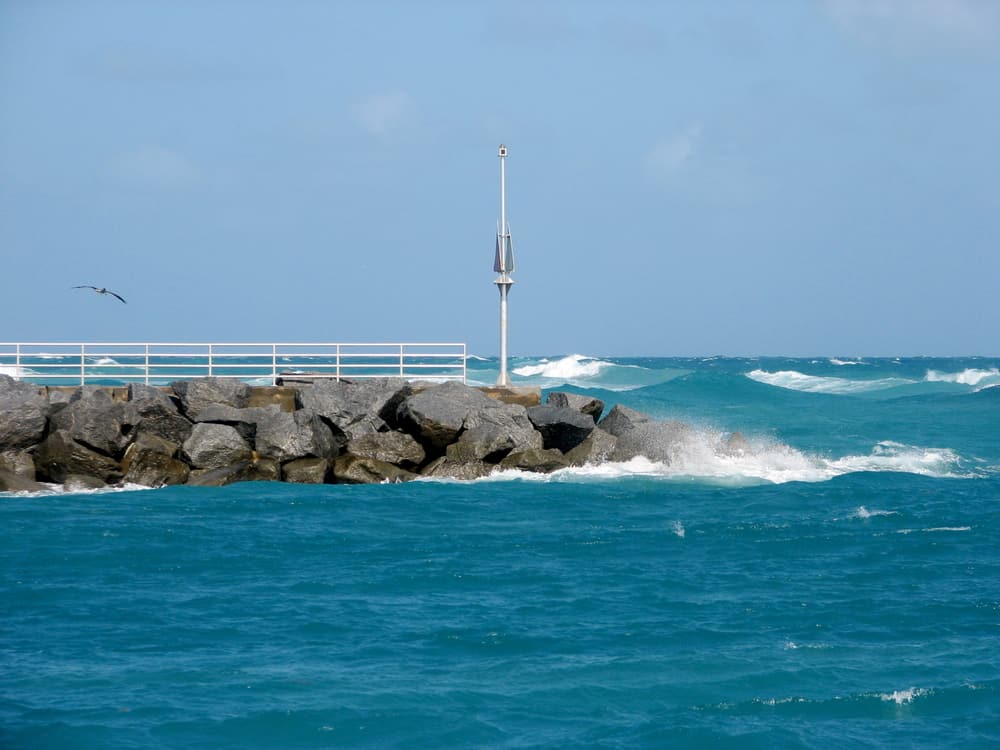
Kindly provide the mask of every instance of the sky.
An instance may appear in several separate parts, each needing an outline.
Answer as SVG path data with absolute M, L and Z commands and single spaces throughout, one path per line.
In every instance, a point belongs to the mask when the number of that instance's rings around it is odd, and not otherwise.
M 499 353 L 499 300 L 492 268 L 499 199 L 498 144 L 507 144 L 507 205 L 517 264 L 510 296 L 510 355 L 580 354 L 600 356 L 783 355 L 787 356 L 1000 355 L 1000 3 L 990 0 L 701 0 L 592 2 L 411 2 L 0 0 L 0 342 L 466 342 L 472 354 Z M 100 285 L 122 294 L 128 304 L 71 286 Z

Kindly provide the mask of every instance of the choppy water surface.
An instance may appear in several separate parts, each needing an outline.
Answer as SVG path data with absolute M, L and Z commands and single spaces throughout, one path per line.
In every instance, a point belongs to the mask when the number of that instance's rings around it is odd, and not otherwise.
M 521 381 L 585 392 L 697 426 L 670 465 L 638 461 L 541 477 L 511 474 L 472 483 L 432 482 L 365 487 L 264 485 L 0 497 L 4 543 L 0 549 L 0 746 L 16 748 L 437 747 L 994 747 L 1000 740 L 1000 391 L 996 360 L 609 360 L 557 357 L 515 363 Z M 735 430 L 748 439 L 743 455 L 720 457 L 712 447 Z M 495 362 L 482 361 L 479 377 L 495 377 Z

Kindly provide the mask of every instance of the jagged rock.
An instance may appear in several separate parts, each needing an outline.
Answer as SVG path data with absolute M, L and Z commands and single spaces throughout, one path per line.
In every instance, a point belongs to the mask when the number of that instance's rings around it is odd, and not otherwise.
M 107 483 L 96 477 L 83 474 L 71 474 L 66 477 L 63 483 L 63 489 L 67 492 L 77 492 L 107 488 Z
M 641 455 L 652 460 L 670 463 L 677 447 L 690 432 L 691 428 L 686 424 L 676 421 L 655 421 L 648 415 L 617 404 L 600 423 L 599 427 L 617 438 L 616 446 L 609 459 L 615 461 L 625 461 Z
M 618 439 L 596 426 L 585 440 L 564 455 L 570 466 L 582 466 L 588 464 L 598 464 L 608 460 L 613 455 Z
M 413 470 L 424 462 L 426 457 L 424 449 L 412 436 L 402 432 L 390 431 L 386 432 L 370 433 L 351 440 L 347 443 L 346 452 L 361 457 L 372 458 L 408 469 Z
M 256 449 L 260 455 L 282 461 L 288 461 L 298 458 L 308 457 L 329 458 L 336 454 L 344 443 L 343 438 L 335 438 L 330 428 L 314 413 L 305 409 L 289 414 L 270 408 L 260 410 L 257 424 Z
M 569 408 L 591 417 L 595 423 L 599 420 L 603 412 L 605 404 L 602 400 L 574 393 L 556 391 L 548 393 L 547 404 L 559 408 Z
M 166 454 L 149 448 L 139 447 L 134 444 L 125 455 L 129 465 L 123 464 L 125 482 L 150 487 L 183 484 L 189 479 L 190 469 L 187 464 Z
M 372 458 L 343 454 L 334 461 L 333 472 L 336 483 L 364 484 L 404 482 L 414 479 L 417 475 L 388 463 Z
M 22 450 L 9 450 L 11 451 L 0 452 L 0 471 L 6 472 L 27 480 L 35 481 L 35 467 L 33 457 L 29 452 Z
M 18 475 L 4 470 L 0 470 L 0 492 L 40 492 L 49 490 L 50 488 L 27 477 Z
M 35 452 L 35 463 L 37 475 L 41 480 L 60 483 L 64 482 L 67 476 L 74 474 L 83 474 L 97 477 L 108 483 L 118 482 L 122 477 L 118 463 L 112 459 L 88 448 L 73 440 L 69 433 L 63 430 L 57 430 L 49 435 L 38 447 Z
M 412 393 L 411 387 L 404 380 L 391 378 L 374 378 L 357 381 L 320 381 L 310 385 L 297 388 L 298 402 L 301 408 L 312 411 L 326 420 L 351 440 L 373 432 L 385 431 L 396 424 L 396 410 L 401 401 Z
M 423 444 L 430 454 L 437 455 L 443 453 L 446 447 L 455 440 L 465 425 L 466 418 L 474 411 L 496 407 L 498 403 L 473 388 L 450 381 L 407 397 L 398 407 L 397 416 L 400 426 Z
M 136 427 L 141 418 L 134 404 L 115 401 L 106 390 L 90 390 L 82 389 L 79 397 L 51 416 L 51 429 L 66 431 L 72 439 L 100 453 L 115 458 L 120 458 L 128 444 L 133 440 Z
M 464 430 L 475 433 L 482 427 L 495 427 L 508 436 L 512 444 L 511 451 L 520 451 L 543 447 L 543 439 L 541 433 L 536 430 L 528 415 L 528 411 L 524 406 L 492 400 L 487 406 L 471 410 L 463 423 Z
M 166 392 L 161 389 L 140 384 L 131 384 L 129 388 L 129 402 L 139 415 L 139 422 L 136 428 L 136 438 L 145 433 L 153 434 L 180 445 L 190 436 L 193 426 L 190 420 L 180 414 L 174 399 Z
M 554 448 L 564 453 L 578 446 L 596 428 L 592 417 L 567 407 L 559 407 L 548 405 L 531 407 L 528 411 L 529 419 L 542 436 L 544 448 Z
M 258 422 L 269 413 L 281 413 L 276 405 L 267 408 L 255 407 L 238 408 L 223 404 L 210 404 L 200 410 L 195 420 L 196 423 L 207 422 L 229 425 L 235 429 L 248 444 L 255 444 Z
M 238 482 L 251 481 L 277 481 L 280 477 L 280 465 L 274 459 L 260 459 L 256 461 L 252 460 L 240 461 L 230 465 L 210 470 L 193 470 L 186 484 L 193 486 L 205 486 L 216 487 Z
M 501 469 L 517 469 L 541 473 L 550 473 L 559 469 L 566 468 L 569 464 L 565 456 L 559 451 L 555 449 L 532 449 L 509 454 L 500 463 Z
M 48 409 L 48 399 L 41 394 L 38 386 L 15 380 L 6 375 L 0 375 L 0 450 L 25 448 L 41 442 L 45 432 Z
M 311 457 L 296 459 L 282 465 L 282 473 L 284 481 L 293 483 L 316 484 L 324 483 L 329 472 L 329 461 L 324 458 Z
M 443 478 L 449 478 L 459 480 L 472 480 L 487 476 L 493 472 L 497 467 L 481 461 L 456 462 L 446 456 L 442 456 L 428 464 L 421 472 L 421 476 Z
M 212 378 L 200 378 L 184 381 L 177 381 L 171 384 L 172 391 L 180 398 L 182 411 L 192 421 L 196 420 L 201 410 L 212 404 L 222 404 L 238 408 L 248 407 L 251 391 L 249 385 L 235 379 L 211 377 Z
M 190 436 L 182 445 L 183 454 L 192 466 L 201 469 L 218 469 L 249 460 L 251 456 L 251 449 L 235 429 L 227 425 L 208 423 L 200 423 L 195 425 Z
M 478 425 L 461 433 L 457 441 L 447 446 L 445 455 L 452 463 L 474 463 L 478 462 L 497 463 L 514 449 L 517 444 L 511 430 L 492 423 Z

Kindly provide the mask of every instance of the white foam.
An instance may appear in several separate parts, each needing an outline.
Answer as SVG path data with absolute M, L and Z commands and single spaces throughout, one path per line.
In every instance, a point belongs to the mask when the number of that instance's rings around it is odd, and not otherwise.
M 686 532 L 684 526 L 680 520 L 674 520 L 672 527 L 672 531 L 677 537 L 681 538 L 685 538 Z
M 745 374 L 748 378 L 765 384 L 790 390 L 817 393 L 835 394 L 839 395 L 861 393 L 886 389 L 914 383 L 916 381 L 900 378 L 889 378 L 858 380 L 837 377 L 808 375 L 794 370 L 771 372 L 757 369 Z
M 23 368 L 13 365 L 0 365 L 0 375 L 6 375 L 18 380 L 23 374 Z
M 96 488 L 68 490 L 62 484 L 41 483 L 46 489 L 39 491 L 0 492 L 0 498 L 5 497 L 47 497 L 64 494 L 81 495 L 101 494 L 158 489 L 142 485 L 127 483 L 119 485 Z
M 966 532 L 971 531 L 971 527 L 967 526 L 960 527 L 935 527 L 920 529 L 902 529 L 897 531 L 896 533 L 906 535 L 919 531 L 924 533 L 947 532 Z
M 99 358 L 93 364 L 100 365 L 115 365 L 119 364 L 115 359 L 108 357 L 103 357 Z
M 536 365 L 525 365 L 514 369 L 512 373 L 525 377 L 539 376 L 544 378 L 569 380 L 597 376 L 604 367 L 612 366 L 613 363 L 577 354 L 573 354 L 556 360 L 543 359 Z
M 864 506 L 860 506 L 855 515 L 860 518 L 865 519 L 876 517 L 895 515 L 899 515 L 897 511 L 890 511 L 875 509 L 869 510 Z
M 928 370 L 925 377 L 926 382 L 943 382 L 974 386 L 985 385 L 1000 385 L 1000 369 L 994 367 L 988 370 L 982 369 L 969 368 L 959 372 L 951 373 Z M 986 383 L 983 381 L 991 381 Z
M 827 361 L 831 364 L 838 366 L 848 366 L 861 365 L 865 364 L 861 359 L 853 360 L 844 360 L 836 358 L 831 358 Z
M 916 698 L 926 695 L 930 692 L 925 689 L 912 687 L 906 690 L 901 690 L 890 693 L 882 693 L 878 695 L 883 701 L 896 703 L 898 705 L 909 704 Z

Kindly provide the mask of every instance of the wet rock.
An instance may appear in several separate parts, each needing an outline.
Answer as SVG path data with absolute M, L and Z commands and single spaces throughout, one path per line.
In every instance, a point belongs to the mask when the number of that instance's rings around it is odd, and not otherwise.
M 4 470 L 0 470 L 0 492 L 41 492 L 49 490 L 50 488 L 27 477 L 21 476 Z
M 329 461 L 324 458 L 317 458 L 313 457 L 293 460 L 282 465 L 282 473 L 284 481 L 293 483 L 314 484 L 321 484 L 325 482 L 329 473 Z
M 572 466 L 595 465 L 608 461 L 614 453 L 618 439 L 597 426 L 581 443 L 565 454 L 568 464 Z
M 595 423 L 599 420 L 603 412 L 605 404 L 602 400 L 574 393 L 556 391 L 548 393 L 547 404 L 559 408 L 568 408 L 591 417 Z
M 421 472 L 421 476 L 453 479 L 458 480 L 472 480 L 487 476 L 496 470 L 497 466 L 480 461 L 454 461 L 446 456 L 442 456 L 428 464 Z
M 396 431 L 370 433 L 348 441 L 345 452 L 361 457 L 372 458 L 410 470 L 414 470 L 424 463 L 426 456 L 423 447 L 411 436 L 405 433 Z
M 0 470 L 31 481 L 35 481 L 35 469 L 34 460 L 31 454 L 24 450 L 10 450 L 8 451 L 0 452 Z
M 80 474 L 74 474 L 66 476 L 63 485 L 64 492 L 82 492 L 103 489 L 108 486 L 105 482 L 98 478 L 93 476 Z
M 249 460 L 252 454 L 249 446 L 234 428 L 227 425 L 208 423 L 200 423 L 195 425 L 190 436 L 182 445 L 182 454 L 193 467 L 201 469 L 220 469 Z
M 555 449 L 533 449 L 509 454 L 500 463 L 500 468 L 505 469 L 517 469 L 527 471 L 543 473 L 550 473 L 559 469 L 566 468 L 569 464 L 565 456 L 559 451 Z
M 191 471 L 188 465 L 182 461 L 162 453 L 153 450 L 138 448 L 129 459 L 128 466 L 125 470 L 124 481 L 128 483 L 151 487 L 183 484 L 187 482 Z
M 336 458 L 333 467 L 333 475 L 337 483 L 363 484 L 406 482 L 416 478 L 415 474 L 388 463 L 376 459 L 345 454 Z
M 648 415 L 617 404 L 598 425 L 617 438 L 616 446 L 609 459 L 613 461 L 626 461 L 641 455 L 651 460 L 670 463 L 678 449 L 691 432 L 690 426 L 677 421 L 655 421 Z
M 579 445 L 596 428 L 592 417 L 567 407 L 559 407 L 547 405 L 533 407 L 528 410 L 528 416 L 534 426 L 541 434 L 544 448 L 554 448 L 565 453 Z
M 63 430 L 58 430 L 51 434 L 39 445 L 34 454 L 37 477 L 44 481 L 62 483 L 71 474 L 83 474 L 98 477 L 108 484 L 120 481 L 122 476 L 118 462 L 73 440 L 69 433 Z

